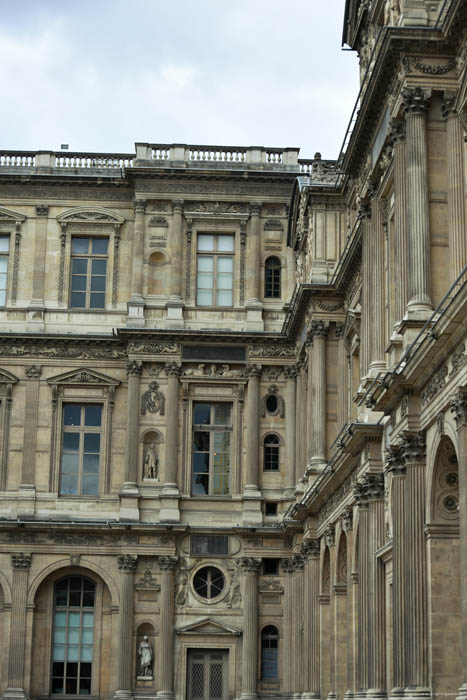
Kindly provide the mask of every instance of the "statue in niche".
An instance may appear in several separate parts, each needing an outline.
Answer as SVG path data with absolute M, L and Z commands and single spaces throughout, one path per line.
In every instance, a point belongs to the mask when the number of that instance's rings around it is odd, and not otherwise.
M 144 455 L 143 464 L 143 478 L 146 479 L 157 480 L 158 476 L 159 460 L 156 445 L 153 441 L 146 447 Z
M 141 414 L 145 415 L 147 411 L 154 413 L 158 413 L 162 416 L 164 415 L 165 405 L 165 399 L 163 395 L 159 390 L 158 383 L 154 381 L 150 383 L 147 391 L 143 393 L 141 401 Z
M 140 658 L 140 671 L 138 677 L 142 679 L 152 680 L 153 676 L 152 673 L 153 655 L 153 651 L 151 645 L 148 640 L 148 636 L 144 635 L 143 639 L 140 643 L 138 649 L 138 654 Z

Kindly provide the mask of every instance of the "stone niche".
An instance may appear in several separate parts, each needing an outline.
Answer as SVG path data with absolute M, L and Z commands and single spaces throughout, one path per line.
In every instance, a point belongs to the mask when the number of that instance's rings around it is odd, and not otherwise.
M 148 622 L 144 622 L 138 626 L 136 631 L 135 648 L 135 671 L 136 685 L 142 689 L 153 690 L 155 683 L 156 651 L 156 633 L 153 625 Z M 146 661 L 150 661 L 149 665 L 141 666 Z

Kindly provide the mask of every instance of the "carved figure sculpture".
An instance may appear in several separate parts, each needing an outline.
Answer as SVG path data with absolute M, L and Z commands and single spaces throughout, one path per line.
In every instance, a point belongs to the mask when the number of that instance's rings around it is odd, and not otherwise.
M 155 443 L 151 443 L 146 449 L 144 457 L 143 472 L 143 478 L 147 479 L 151 479 L 155 480 L 158 476 L 159 460 Z
M 140 658 L 140 677 L 144 677 L 152 680 L 152 674 L 153 652 L 151 645 L 148 640 L 147 634 L 145 635 L 139 645 L 138 650 L 138 654 Z
M 178 571 L 177 572 L 175 586 L 175 604 L 178 606 L 182 606 L 186 604 L 188 588 L 188 573 L 194 566 L 196 562 L 190 563 L 189 558 L 182 557 L 179 561 Z
M 240 565 L 238 561 L 234 561 L 228 567 L 231 572 L 231 584 L 227 601 L 227 607 L 237 607 L 241 605 L 241 594 L 240 571 Z

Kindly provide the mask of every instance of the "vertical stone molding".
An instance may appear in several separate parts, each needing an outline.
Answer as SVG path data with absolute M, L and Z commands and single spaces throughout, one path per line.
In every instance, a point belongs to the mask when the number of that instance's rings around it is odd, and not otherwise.
M 306 394 L 305 389 L 305 383 L 306 379 L 304 367 L 302 362 L 297 364 L 298 372 L 298 377 L 296 385 L 296 414 L 297 430 L 295 436 L 295 484 L 298 485 L 300 479 L 303 474 L 306 460 L 304 456 L 305 446 L 307 435 L 306 431 L 308 423 L 307 414 L 307 407 L 305 399 Z
M 286 438 L 287 460 L 287 473 L 286 486 L 292 494 L 295 484 L 295 446 L 296 424 L 296 380 L 298 372 L 297 365 L 285 367 L 286 389 Z
M 120 607 L 119 616 L 118 663 L 118 689 L 114 694 L 114 698 L 132 698 L 133 676 L 133 617 L 134 595 L 134 572 L 136 568 L 137 561 L 137 557 L 127 554 L 118 556 L 117 561 L 120 572 Z
M 360 357 L 360 374 L 361 378 L 367 376 L 369 368 L 370 358 L 370 341 L 369 337 L 370 329 L 369 317 L 371 305 L 371 271 L 370 267 L 371 253 L 370 239 L 371 219 L 371 208 L 365 203 L 361 203 L 358 215 L 361 222 L 362 232 L 362 277 L 361 332 Z
M 42 371 L 40 366 L 33 365 L 26 368 L 25 373 L 27 378 L 25 402 L 25 409 L 21 481 L 21 490 L 29 490 L 33 493 L 35 485 L 36 452 L 39 400 L 40 378 Z
M 146 200 L 136 200 L 134 203 L 134 212 L 135 216 L 134 225 L 134 240 L 132 266 L 132 281 L 131 304 L 144 304 L 143 295 L 143 265 L 144 249 L 145 227 L 145 218 Z
M 320 698 L 320 668 L 318 651 L 320 643 L 320 615 L 319 606 L 320 584 L 320 540 L 308 538 L 304 540 L 301 551 L 305 559 L 304 585 L 305 629 L 306 633 L 304 675 L 306 682 L 304 697 L 308 700 L 315 700 Z
M 462 646 L 463 660 L 463 681 L 456 700 L 467 700 L 467 588 L 465 584 L 467 580 L 467 475 L 465 467 L 459 469 L 459 512 L 460 536 L 459 540 L 460 552 L 460 581 L 465 583 L 461 586 L 462 632 L 463 642 Z M 451 410 L 454 415 L 458 436 L 458 465 L 467 465 L 467 387 L 461 387 L 451 401 Z
M 36 214 L 35 229 L 34 254 L 34 262 L 32 288 L 32 296 L 29 307 L 39 310 L 44 310 L 44 291 L 45 269 L 47 226 L 49 207 L 46 205 L 37 205 L 35 209 Z
M 245 495 L 255 495 L 259 494 L 258 466 L 259 458 L 259 379 L 262 368 L 258 365 L 251 365 L 247 367 L 246 372 L 248 379 L 248 387 L 246 413 L 246 466 L 244 491 Z
M 311 415 L 312 429 L 312 446 L 313 452 L 308 466 L 312 469 L 321 469 L 326 463 L 326 370 L 326 339 L 328 332 L 328 326 L 322 321 L 314 321 L 311 325 L 310 333 L 313 337 L 313 341 L 311 357 L 311 370 L 312 374 L 311 391 L 311 403 L 312 410 Z
M 395 239 L 394 266 L 397 271 L 397 284 L 395 290 L 395 306 L 396 328 L 403 317 L 407 306 L 408 296 L 408 261 L 407 250 L 408 246 L 407 239 L 407 210 L 408 206 L 407 197 L 407 168 L 406 164 L 405 121 L 392 120 L 390 127 L 390 140 L 393 147 L 394 157 L 393 163 L 394 177 L 394 217 Z
M 421 698 L 430 697 L 428 669 L 428 620 L 426 543 L 424 532 L 426 499 L 425 494 L 425 439 L 423 433 L 404 433 L 400 446 L 406 469 L 406 479 L 407 483 L 405 517 L 405 580 L 407 585 L 406 602 L 406 638 L 407 642 L 406 653 L 407 664 L 406 668 L 407 684 L 404 698 Z
M 467 264 L 466 208 L 465 197 L 464 168 L 464 131 L 460 116 L 454 108 L 455 95 L 446 92 L 442 106 L 443 115 L 447 118 L 447 126 L 448 210 L 449 260 L 449 269 L 453 279 L 457 277 Z
M 304 619 L 305 615 L 304 602 L 304 569 L 305 561 L 303 555 L 299 554 L 295 554 L 292 558 L 292 564 L 294 572 L 292 579 L 292 597 L 293 601 L 292 622 L 293 633 L 292 636 L 292 665 L 295 682 L 293 689 L 294 693 L 300 695 L 307 688 L 304 679 L 305 666 L 304 655 L 305 646 L 304 641 Z
M 165 556 L 160 556 L 158 560 L 160 572 L 160 628 L 159 651 L 157 658 L 157 676 L 158 686 L 157 697 L 169 700 L 174 697 L 174 620 L 175 600 L 174 579 L 177 562 L 177 557 Z
M 261 559 L 242 557 L 240 561 L 243 575 L 243 628 L 242 651 L 242 691 L 240 697 L 244 700 L 255 700 L 257 696 L 258 645 L 258 596 L 257 577 L 261 563 Z
M 372 374 L 376 374 L 386 368 L 385 353 L 385 313 L 384 292 L 385 286 L 384 281 L 385 277 L 384 262 L 385 237 L 382 212 L 382 200 L 374 195 L 371 200 L 371 215 L 370 234 L 372 243 L 370 253 L 371 294 L 370 301 L 371 327 L 370 350 L 370 370 Z
M 128 386 L 127 403 L 127 423 L 128 429 L 127 434 L 126 457 L 125 480 L 123 487 L 122 492 L 137 496 L 138 490 L 137 486 L 138 476 L 138 442 L 139 420 L 140 388 L 140 379 L 142 371 L 142 363 L 135 360 L 130 360 L 127 365 Z
M 369 687 L 369 639 L 368 632 L 369 610 L 369 570 L 368 566 L 369 558 L 369 525 L 367 492 L 363 483 L 357 483 L 354 488 L 354 496 L 358 509 L 358 601 L 357 605 L 358 623 L 358 634 L 356 656 L 356 671 L 357 679 L 356 698 L 365 698 Z
M 170 238 L 170 257 L 171 261 L 170 272 L 170 293 L 169 302 L 174 302 L 178 304 L 182 303 L 182 249 L 183 217 L 183 200 L 173 200 L 173 227 L 172 234 Z
M 247 293 L 247 300 L 246 305 L 261 308 L 260 295 L 260 277 L 259 273 L 260 267 L 260 252 L 261 242 L 260 219 L 262 203 L 250 203 L 250 213 L 249 228 L 247 238 L 247 258 L 246 271 Z
M 166 433 L 165 466 L 163 492 L 164 494 L 177 496 L 179 492 L 178 487 L 177 475 L 178 469 L 178 438 L 179 416 L 179 378 L 181 371 L 181 367 L 174 363 L 166 363 L 165 370 L 168 379 L 167 390 Z
M 403 90 L 404 113 L 406 120 L 406 153 L 408 208 L 408 241 L 410 274 L 408 280 L 408 312 L 425 315 L 432 311 L 431 290 L 431 241 L 430 237 L 427 164 L 426 115 L 429 105 L 430 91 L 417 87 Z
M 391 445 L 386 455 L 386 471 L 391 479 L 391 504 L 392 526 L 393 556 L 393 582 L 392 586 L 393 596 L 393 687 L 390 691 L 390 697 L 395 699 L 403 696 L 406 684 L 406 646 L 405 631 L 406 617 L 405 613 L 406 603 L 406 588 L 404 584 L 405 572 L 405 490 L 406 486 L 405 481 L 406 471 L 400 445 Z
M 296 632 L 293 628 L 293 610 L 294 606 L 292 576 L 294 570 L 292 558 L 281 559 L 281 571 L 286 576 L 285 583 L 284 608 L 284 648 L 283 652 L 284 656 L 284 691 L 291 695 L 294 681 L 293 672 L 293 636 Z
M 31 555 L 20 553 L 11 555 L 11 565 L 13 570 L 12 583 L 12 599 L 10 633 L 10 642 L 8 660 L 8 686 L 4 694 L 3 698 L 25 698 L 24 685 L 25 654 L 26 636 L 26 611 L 29 569 L 31 564 Z

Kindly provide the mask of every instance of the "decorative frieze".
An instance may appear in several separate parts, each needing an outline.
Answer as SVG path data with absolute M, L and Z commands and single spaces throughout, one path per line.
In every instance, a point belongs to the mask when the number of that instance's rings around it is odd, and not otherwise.
M 128 347 L 128 352 L 132 354 L 152 354 L 156 355 L 165 354 L 174 354 L 178 353 L 179 347 L 177 343 L 130 343 Z
M 269 345 L 267 346 L 250 346 L 248 350 L 248 354 L 250 358 L 255 357 L 273 357 L 292 358 L 295 354 L 295 350 L 293 346 Z
M 429 403 L 444 387 L 446 383 L 446 379 L 448 375 L 448 369 L 447 365 L 443 365 L 433 376 L 422 393 L 421 398 L 422 407 Z

